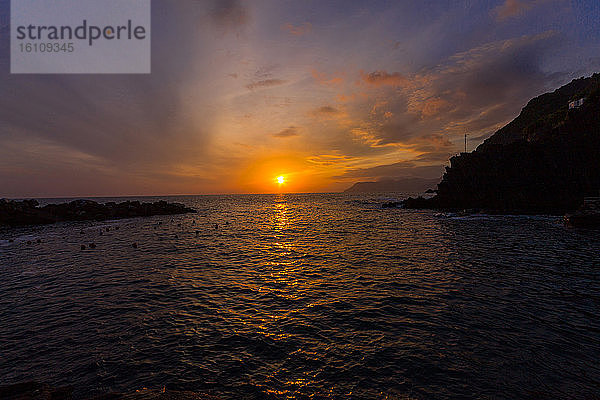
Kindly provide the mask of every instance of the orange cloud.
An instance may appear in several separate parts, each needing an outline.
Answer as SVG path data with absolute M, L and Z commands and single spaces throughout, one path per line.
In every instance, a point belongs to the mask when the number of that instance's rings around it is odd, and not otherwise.
M 267 80 L 256 81 L 258 82 L 253 82 L 247 85 L 246 86 L 247 89 L 252 90 L 256 89 L 269 87 L 281 85 L 285 84 L 288 81 L 277 79 L 265 79 Z
M 360 92 L 356 93 L 351 93 L 347 95 L 343 94 L 339 94 L 336 98 L 338 102 L 342 102 L 342 103 L 354 101 L 360 99 L 367 99 L 370 95 L 366 92 Z
M 497 21 L 503 21 L 510 18 L 519 17 L 523 15 L 533 8 L 541 4 L 550 2 L 551 1 L 561 2 L 565 0 L 532 0 L 528 1 L 516 0 L 505 0 L 505 2 L 499 6 L 493 9 L 492 14 L 495 14 Z
M 308 22 L 303 23 L 303 24 L 296 26 L 290 23 L 289 23 L 282 25 L 282 30 L 284 30 L 295 36 L 301 36 L 309 33 L 312 29 L 312 24 Z
M 344 81 L 343 74 L 337 75 L 328 76 L 326 73 L 322 73 L 314 69 L 313 69 L 311 73 L 313 77 L 320 85 L 327 86 L 336 86 L 341 85 Z
M 451 107 L 449 102 L 439 97 L 434 97 L 423 102 L 422 105 L 421 113 L 423 117 L 429 117 L 434 116 L 440 113 L 440 112 L 448 110 Z
M 391 73 L 384 71 L 378 71 L 367 73 L 361 69 L 360 73 L 362 81 L 370 85 L 378 87 L 383 85 L 392 86 L 403 86 L 409 83 L 409 79 L 397 72 Z
M 521 1 L 517 0 L 506 0 L 503 4 L 494 9 L 497 19 L 501 21 L 509 18 L 519 16 L 523 14 L 533 6 L 531 3 L 525 3 Z

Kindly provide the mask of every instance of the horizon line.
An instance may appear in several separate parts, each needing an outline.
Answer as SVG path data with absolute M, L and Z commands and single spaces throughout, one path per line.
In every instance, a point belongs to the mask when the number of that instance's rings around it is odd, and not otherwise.
M 286 195 L 309 194 L 334 194 L 345 193 L 345 191 L 327 191 L 325 192 L 286 192 L 254 193 L 215 193 L 193 194 L 155 194 L 135 195 L 131 194 L 125 195 L 80 195 L 74 196 L 70 195 L 64 196 L 0 196 L 0 199 L 15 200 L 27 200 L 64 199 L 75 199 L 98 198 L 124 198 L 157 197 L 181 197 L 204 196 L 231 196 L 236 195 L 240 196 L 249 195 Z

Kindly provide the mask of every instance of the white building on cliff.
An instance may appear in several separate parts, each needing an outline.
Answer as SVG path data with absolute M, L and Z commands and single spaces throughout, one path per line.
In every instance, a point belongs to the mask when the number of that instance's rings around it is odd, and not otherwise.
M 569 109 L 573 109 L 578 108 L 583 105 L 584 101 L 584 98 L 579 98 L 581 99 L 570 101 L 569 104 Z

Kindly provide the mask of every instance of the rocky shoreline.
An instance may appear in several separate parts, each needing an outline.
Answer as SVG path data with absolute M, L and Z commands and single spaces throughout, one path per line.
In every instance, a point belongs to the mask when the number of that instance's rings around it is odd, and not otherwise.
M 0 398 L 4 400 L 72 400 L 79 397 L 73 397 L 73 386 L 55 387 L 48 384 L 35 382 L 25 382 L 12 385 L 0 386 Z M 81 400 L 217 400 L 217 398 L 208 395 L 186 391 L 175 391 L 163 389 L 148 389 L 144 388 L 130 393 L 118 393 L 114 392 L 86 397 Z
M 36 200 L 24 200 L 20 201 L 0 199 L 0 226 L 13 226 L 45 224 L 68 221 L 84 221 L 93 220 L 97 221 L 159 215 L 172 215 L 190 213 L 195 213 L 195 210 L 179 203 L 169 203 L 165 201 L 142 203 L 138 201 L 127 201 L 119 203 L 109 202 L 103 204 L 89 200 L 76 200 L 62 204 L 51 204 L 41 207 Z

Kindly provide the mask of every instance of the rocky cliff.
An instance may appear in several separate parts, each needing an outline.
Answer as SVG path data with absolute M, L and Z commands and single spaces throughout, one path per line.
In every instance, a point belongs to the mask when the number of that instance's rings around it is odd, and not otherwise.
M 473 152 L 452 157 L 438 188 L 438 194 L 430 199 L 407 199 L 403 204 L 409 208 L 476 209 L 500 212 L 545 213 L 559 214 L 579 208 L 585 196 L 597 195 L 600 188 L 600 74 L 595 74 L 591 77 L 578 79 L 551 93 L 547 93 L 533 99 L 524 107 L 519 116 L 488 139 Z M 570 110 L 568 102 L 584 98 L 583 104 Z

